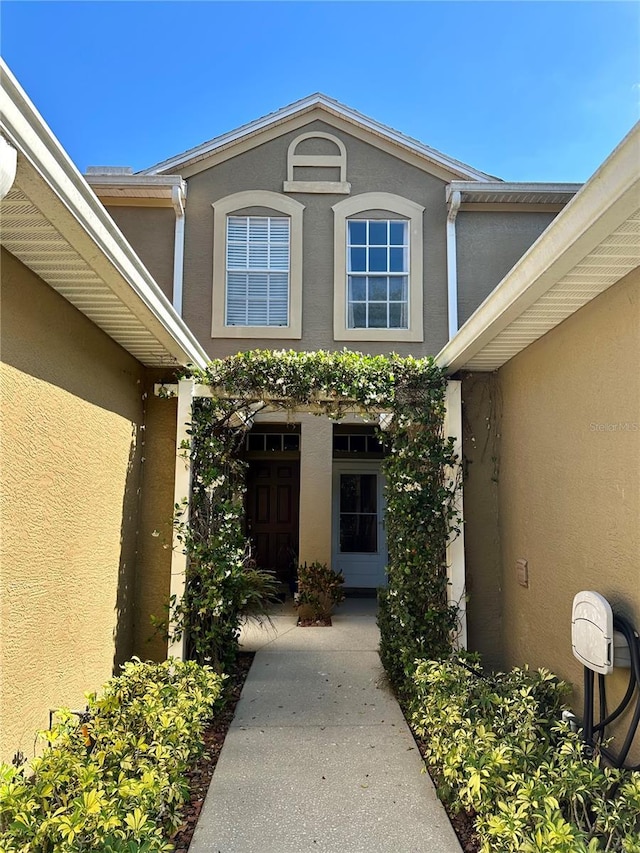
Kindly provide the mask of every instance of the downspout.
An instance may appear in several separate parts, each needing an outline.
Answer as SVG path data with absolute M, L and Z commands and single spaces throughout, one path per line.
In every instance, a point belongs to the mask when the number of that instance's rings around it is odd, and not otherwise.
M 15 180 L 17 169 L 17 150 L 0 133 L 0 200 L 6 196 L 12 187 Z
M 447 249 L 447 272 L 448 294 L 448 340 L 452 339 L 458 331 L 458 296 L 457 273 L 456 228 L 455 224 L 461 201 L 461 191 L 452 191 L 448 196 L 448 206 L 446 231 Z
M 173 291 L 173 306 L 178 314 L 182 317 L 183 290 L 184 244 L 186 185 L 183 181 L 181 186 L 172 187 L 172 201 L 176 217 L 175 227 L 174 248 Z

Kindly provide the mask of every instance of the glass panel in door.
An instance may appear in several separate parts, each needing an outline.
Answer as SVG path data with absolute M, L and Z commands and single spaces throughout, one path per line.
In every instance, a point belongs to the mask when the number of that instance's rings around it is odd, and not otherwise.
M 378 553 L 378 498 L 377 475 L 372 473 L 341 473 L 339 489 L 339 553 Z

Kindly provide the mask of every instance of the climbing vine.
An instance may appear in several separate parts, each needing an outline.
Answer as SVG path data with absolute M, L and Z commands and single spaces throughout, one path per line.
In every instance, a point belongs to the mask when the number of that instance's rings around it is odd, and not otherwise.
M 237 636 L 238 614 L 253 589 L 243 533 L 244 464 L 236 453 L 251 422 L 250 415 L 266 405 L 290 412 L 303 408 L 337 419 L 355 408 L 378 425 L 379 413 L 384 412 L 385 429 L 383 439 L 389 450 L 383 466 L 386 479 L 386 522 L 389 553 L 388 586 L 380 598 L 381 657 L 393 682 L 401 690 L 412 676 L 417 658 L 439 658 L 450 651 L 458 610 L 447 602 L 446 542 L 457 521 L 453 505 L 458 482 L 449 472 L 456 469 L 451 440 L 443 435 L 446 379 L 432 359 L 395 356 L 367 356 L 354 352 L 252 351 L 209 363 L 206 369 L 190 373 L 195 382 L 209 386 L 211 397 L 200 399 L 194 407 L 191 437 L 193 488 L 189 522 L 180 529 L 189 558 L 187 591 L 182 603 L 174 602 L 174 623 L 188 634 L 192 655 L 201 660 L 222 659 Z

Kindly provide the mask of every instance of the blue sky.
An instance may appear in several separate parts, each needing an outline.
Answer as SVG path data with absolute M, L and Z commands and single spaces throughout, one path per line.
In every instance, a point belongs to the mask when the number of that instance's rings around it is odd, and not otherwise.
M 640 116 L 640 4 L 631 2 L 274 2 L 33 2 L 3 0 L 1 15 L 1 54 L 80 170 L 90 165 L 130 165 L 140 170 L 318 90 L 457 159 L 507 180 L 582 181 L 589 177 Z

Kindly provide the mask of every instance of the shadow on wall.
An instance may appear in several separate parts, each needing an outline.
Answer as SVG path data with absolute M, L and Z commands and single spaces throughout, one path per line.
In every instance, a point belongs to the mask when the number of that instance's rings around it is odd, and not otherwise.
M 113 633 L 114 648 L 113 669 L 114 674 L 118 674 L 122 664 L 132 656 L 134 647 L 134 601 L 136 577 L 136 567 L 138 551 L 137 542 L 138 537 L 142 456 L 144 445 L 142 438 L 142 427 L 133 423 L 123 496 L 122 519 L 120 534 L 120 552 L 115 609 L 115 621 Z
M 463 376 L 462 394 L 463 402 L 463 452 L 466 578 L 469 599 L 467 608 L 469 639 L 469 648 L 482 653 L 484 665 L 490 669 L 501 669 L 503 665 L 502 634 L 502 577 L 498 509 L 498 488 L 500 453 L 500 426 L 502 414 L 502 401 L 499 380 L 497 374 L 469 373 Z

